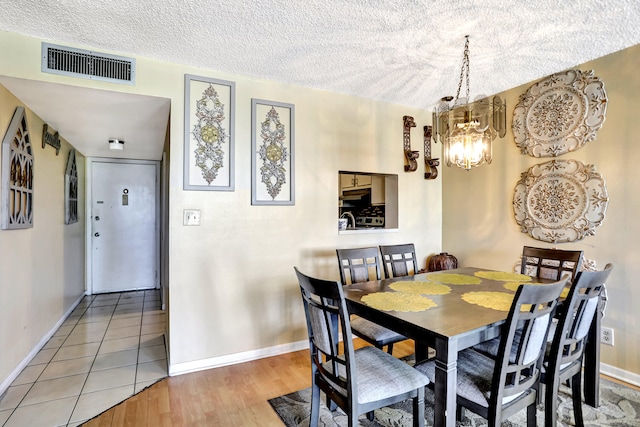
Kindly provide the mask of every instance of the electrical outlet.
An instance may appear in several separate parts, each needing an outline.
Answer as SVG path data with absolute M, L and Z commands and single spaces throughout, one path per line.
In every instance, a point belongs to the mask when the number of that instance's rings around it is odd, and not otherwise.
M 199 226 L 200 224 L 200 210 L 188 210 L 186 209 L 182 212 L 184 213 L 183 220 L 183 225 L 188 226 Z
M 601 327 L 601 343 L 612 346 L 614 346 L 614 332 L 613 328 Z

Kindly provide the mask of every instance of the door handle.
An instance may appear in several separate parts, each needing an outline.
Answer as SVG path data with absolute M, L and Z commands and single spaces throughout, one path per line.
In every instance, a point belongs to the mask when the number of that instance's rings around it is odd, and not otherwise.
M 97 231 L 94 235 L 95 237 L 99 237 L 100 235 L 99 231 L 98 233 Z

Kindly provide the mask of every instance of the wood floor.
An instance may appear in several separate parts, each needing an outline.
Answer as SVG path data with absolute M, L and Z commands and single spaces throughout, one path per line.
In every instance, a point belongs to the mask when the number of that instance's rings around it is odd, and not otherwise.
M 245 363 L 166 378 L 84 424 L 87 427 L 123 426 L 175 426 L 258 426 L 262 427 L 275 426 L 281 427 L 284 425 L 266 400 L 299 390 L 310 386 L 310 363 L 308 350 L 305 350 Z M 406 341 L 394 345 L 394 356 L 399 357 L 412 354 L 414 350 L 412 341 Z M 356 339 L 356 348 L 365 344 L 361 340 Z
M 309 353 L 307 349 L 274 357 L 213 369 L 166 378 L 84 424 L 83 427 L 130 426 L 176 426 L 275 426 L 282 427 L 283 423 L 268 403 L 269 399 L 309 387 L 311 383 Z M 394 345 L 394 356 L 400 357 L 414 353 L 412 340 Z M 356 347 L 364 345 L 361 340 L 356 339 Z

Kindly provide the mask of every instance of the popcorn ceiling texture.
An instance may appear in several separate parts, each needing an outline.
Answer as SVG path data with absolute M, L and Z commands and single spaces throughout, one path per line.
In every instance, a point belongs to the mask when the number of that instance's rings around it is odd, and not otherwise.
M 196 66 L 207 69 L 299 85 L 421 108 L 431 108 L 443 95 L 455 95 L 461 66 L 465 35 L 470 35 L 471 96 L 494 94 L 640 43 L 640 2 L 636 0 L 583 0 L 579 1 L 533 0 L 244 0 L 113 0 L 88 2 L 84 0 L 0 0 L 0 29 L 50 40 L 57 43 Z

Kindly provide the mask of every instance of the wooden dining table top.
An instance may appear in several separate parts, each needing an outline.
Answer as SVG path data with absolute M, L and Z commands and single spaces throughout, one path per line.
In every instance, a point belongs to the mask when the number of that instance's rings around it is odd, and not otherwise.
M 520 283 L 536 283 L 541 284 L 550 283 L 550 280 L 540 280 L 522 277 L 523 280 L 517 280 L 519 275 L 514 273 L 498 272 L 482 268 L 466 267 L 450 270 L 417 274 L 412 276 L 393 278 L 352 284 L 344 287 L 344 293 L 349 305 L 357 312 L 369 318 L 380 319 L 382 324 L 393 324 L 396 331 L 414 337 L 423 333 L 444 338 L 462 337 L 467 334 L 474 334 L 480 330 L 499 326 L 506 320 L 510 304 Z M 460 275 L 476 279 L 477 283 L 469 284 L 456 284 L 444 281 L 444 285 L 450 289 L 447 294 L 429 294 L 427 290 L 419 296 L 432 300 L 435 306 L 424 310 L 414 311 L 390 310 L 383 310 L 367 304 L 366 300 L 372 295 L 390 298 L 398 290 L 393 289 L 405 284 L 414 293 L 420 292 L 420 285 L 424 284 L 426 289 L 429 283 L 439 283 L 442 275 Z M 477 276 L 485 272 L 503 275 L 512 280 L 499 280 Z M 506 305 L 502 303 L 500 308 L 491 307 L 491 299 L 494 296 L 509 302 Z M 487 301 L 486 307 L 468 301 L 477 296 Z M 419 284 L 413 290 L 408 282 L 415 282 Z

